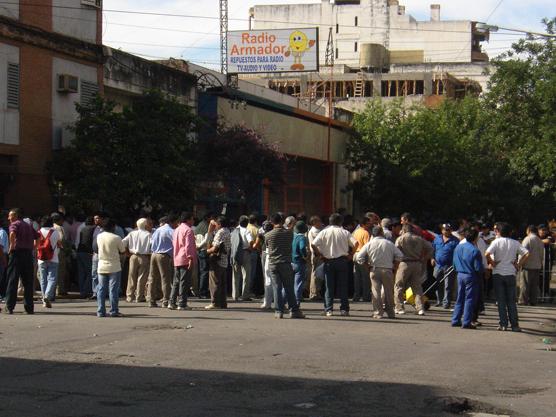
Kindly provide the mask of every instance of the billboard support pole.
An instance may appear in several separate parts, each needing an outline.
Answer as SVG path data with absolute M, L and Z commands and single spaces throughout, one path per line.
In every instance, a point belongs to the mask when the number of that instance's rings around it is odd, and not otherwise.
M 227 45 L 228 27 L 228 0 L 220 0 L 220 41 L 221 63 L 221 73 L 226 75 L 228 67 Z

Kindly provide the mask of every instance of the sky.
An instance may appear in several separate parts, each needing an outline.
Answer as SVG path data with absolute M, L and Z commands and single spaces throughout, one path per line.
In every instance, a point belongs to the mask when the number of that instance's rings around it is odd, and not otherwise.
M 104 44 L 152 59 L 158 59 L 171 57 L 184 59 L 212 69 L 219 69 L 219 0 L 104 0 L 103 31 Z M 418 20 L 429 20 L 431 3 L 441 4 L 441 20 L 473 20 L 503 27 L 522 29 L 529 31 L 544 32 L 544 27 L 541 22 L 544 17 L 556 17 L 555 0 L 400 0 L 400 4 L 406 6 L 406 13 L 410 14 Z M 248 28 L 248 9 L 254 5 L 279 4 L 320 3 L 320 0 L 229 0 L 229 30 L 244 30 Z M 484 49 L 493 57 L 508 49 L 519 36 L 500 31 L 492 34 L 490 42 L 484 44 Z M 165 16 L 141 14 L 150 12 L 183 16 Z M 132 11 L 136 13 L 124 13 L 120 11 Z

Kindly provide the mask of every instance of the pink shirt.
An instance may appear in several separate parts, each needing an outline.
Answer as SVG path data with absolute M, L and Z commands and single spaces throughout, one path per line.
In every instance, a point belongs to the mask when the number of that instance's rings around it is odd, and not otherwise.
M 197 252 L 194 233 L 190 227 L 185 223 L 181 223 L 175 230 L 173 236 L 173 249 L 174 267 L 187 266 L 190 258 L 193 264 L 196 262 Z

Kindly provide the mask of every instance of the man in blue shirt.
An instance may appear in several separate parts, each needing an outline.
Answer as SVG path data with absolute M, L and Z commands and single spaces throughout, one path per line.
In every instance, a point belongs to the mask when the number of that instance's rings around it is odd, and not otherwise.
M 456 273 L 452 268 L 453 262 L 453 254 L 456 247 L 460 242 L 452 233 L 452 228 L 449 222 L 441 225 L 441 235 L 437 236 L 432 243 L 434 251 L 434 259 L 431 261 L 434 268 L 433 275 L 436 281 L 436 290 L 437 302 L 436 306 L 438 307 L 442 304 L 445 309 L 449 309 L 451 301 L 451 293 L 455 279 Z M 440 283 L 445 276 L 444 284 Z
M 152 251 L 150 263 L 150 272 L 148 280 L 148 296 L 151 307 L 158 307 L 156 302 L 158 287 L 162 286 L 162 306 L 167 309 L 173 280 L 174 271 L 173 262 L 173 236 L 174 230 L 178 225 L 178 219 L 176 215 L 171 214 L 160 220 L 161 226 L 153 232 L 151 240 L 151 249 Z
M 472 322 L 474 309 L 478 299 L 479 284 L 480 274 L 483 270 L 482 256 L 476 245 L 478 237 L 478 230 L 469 228 L 466 232 L 466 242 L 458 245 L 455 250 L 453 261 L 454 267 L 457 272 L 458 288 L 457 298 L 452 318 L 452 327 L 460 326 L 466 329 L 475 329 L 476 325 Z

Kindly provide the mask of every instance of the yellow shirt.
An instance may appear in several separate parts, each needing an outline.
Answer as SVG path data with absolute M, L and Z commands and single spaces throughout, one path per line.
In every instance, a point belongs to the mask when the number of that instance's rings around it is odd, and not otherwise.
M 358 242 L 357 249 L 355 253 L 359 252 L 367 242 L 369 242 L 371 237 L 369 232 L 362 227 L 360 227 L 354 231 L 352 235 L 354 239 Z
M 247 227 L 247 229 L 251 234 L 253 238 L 253 241 L 255 241 L 257 237 L 258 233 L 258 229 L 255 225 L 251 224 L 248 224 Z

